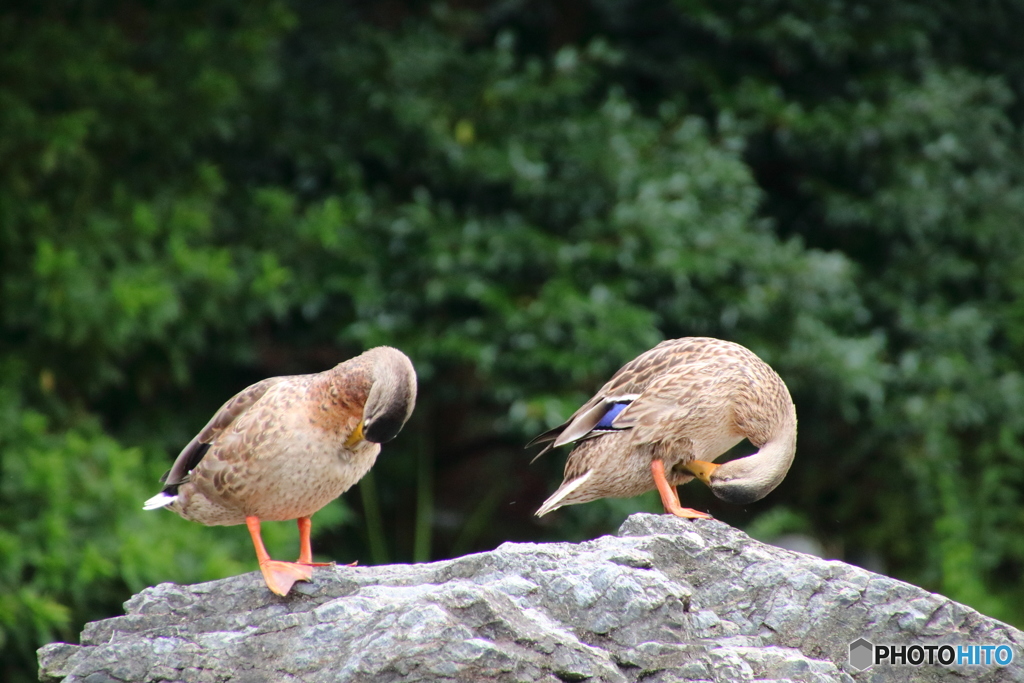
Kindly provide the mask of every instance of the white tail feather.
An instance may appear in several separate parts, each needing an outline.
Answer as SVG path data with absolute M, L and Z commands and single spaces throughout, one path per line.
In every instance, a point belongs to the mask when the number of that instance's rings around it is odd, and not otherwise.
M 143 510 L 153 510 L 165 507 L 177 500 L 177 495 L 172 496 L 162 492 L 144 502 Z
M 586 482 L 593 475 L 593 470 L 589 470 L 583 475 L 577 478 L 565 485 L 547 500 L 535 514 L 540 517 L 557 509 L 562 506 L 562 501 L 570 494 Z

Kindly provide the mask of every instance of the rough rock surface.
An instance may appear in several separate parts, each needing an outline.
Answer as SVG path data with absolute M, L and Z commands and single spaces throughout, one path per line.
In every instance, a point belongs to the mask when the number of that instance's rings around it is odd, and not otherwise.
M 916 680 L 1024 681 L 1024 633 L 945 598 L 859 568 L 761 544 L 722 522 L 640 514 L 628 518 L 617 535 L 578 544 L 505 544 L 493 551 L 430 564 L 316 569 L 313 583 L 298 584 L 286 599 L 270 594 L 258 573 L 192 586 L 164 584 L 142 591 L 126 603 L 127 615 L 87 624 L 79 645 L 55 643 L 39 649 L 40 680 L 90 683 L 168 681 L 253 683 L 267 681 L 314 683 L 333 681 L 612 681 L 656 683 L 682 681 L 786 681 L 803 682 Z M 863 637 L 876 644 L 1009 644 L 1015 659 L 1010 666 L 877 665 L 861 672 L 849 665 L 849 643 Z

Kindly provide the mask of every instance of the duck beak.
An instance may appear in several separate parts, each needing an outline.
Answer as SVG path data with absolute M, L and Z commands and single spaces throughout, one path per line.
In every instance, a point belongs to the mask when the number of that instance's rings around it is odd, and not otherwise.
M 348 448 L 352 448 L 365 438 L 363 430 L 364 423 L 361 419 L 347 439 L 344 445 Z
M 720 465 L 705 461 L 695 460 L 681 467 L 686 470 L 706 485 L 711 487 L 711 477 L 715 471 L 720 467 Z

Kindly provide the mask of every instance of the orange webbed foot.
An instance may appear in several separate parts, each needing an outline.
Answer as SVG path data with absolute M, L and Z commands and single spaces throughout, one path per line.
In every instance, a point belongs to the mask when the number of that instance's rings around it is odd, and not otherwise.
M 277 595 L 286 596 L 294 583 L 298 581 L 310 581 L 312 577 L 312 567 L 297 563 L 271 560 L 260 561 L 260 568 L 268 588 Z
M 661 460 L 656 459 L 651 462 L 651 470 L 655 485 L 659 492 L 665 512 L 673 514 L 681 518 L 698 519 L 708 519 L 713 518 L 709 514 L 681 506 L 676 489 L 668 483 L 665 475 L 664 464 Z
M 665 511 L 682 518 L 697 519 L 712 519 L 711 515 L 703 512 L 688 508 L 678 507 L 678 508 Z

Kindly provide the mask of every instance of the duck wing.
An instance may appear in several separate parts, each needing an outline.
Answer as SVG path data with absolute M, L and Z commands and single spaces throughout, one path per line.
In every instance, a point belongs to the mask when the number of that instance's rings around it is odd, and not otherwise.
M 542 443 L 547 445 L 534 457 L 534 460 L 556 447 L 596 437 L 607 432 L 630 428 L 633 424 L 622 421 L 623 414 L 631 412 L 623 409 L 639 398 L 653 380 L 666 372 L 681 360 L 681 356 L 693 343 L 694 339 L 674 339 L 664 341 L 625 364 L 612 377 L 594 396 L 585 403 L 565 422 L 537 436 L 528 443 L 527 448 Z
M 214 415 L 204 428 L 189 442 L 177 457 L 172 467 L 161 480 L 166 486 L 165 490 L 174 488 L 188 481 L 189 473 L 197 466 L 218 436 L 226 430 L 264 396 L 270 388 L 289 378 L 287 377 L 273 377 L 261 381 L 246 388 L 227 401 Z

